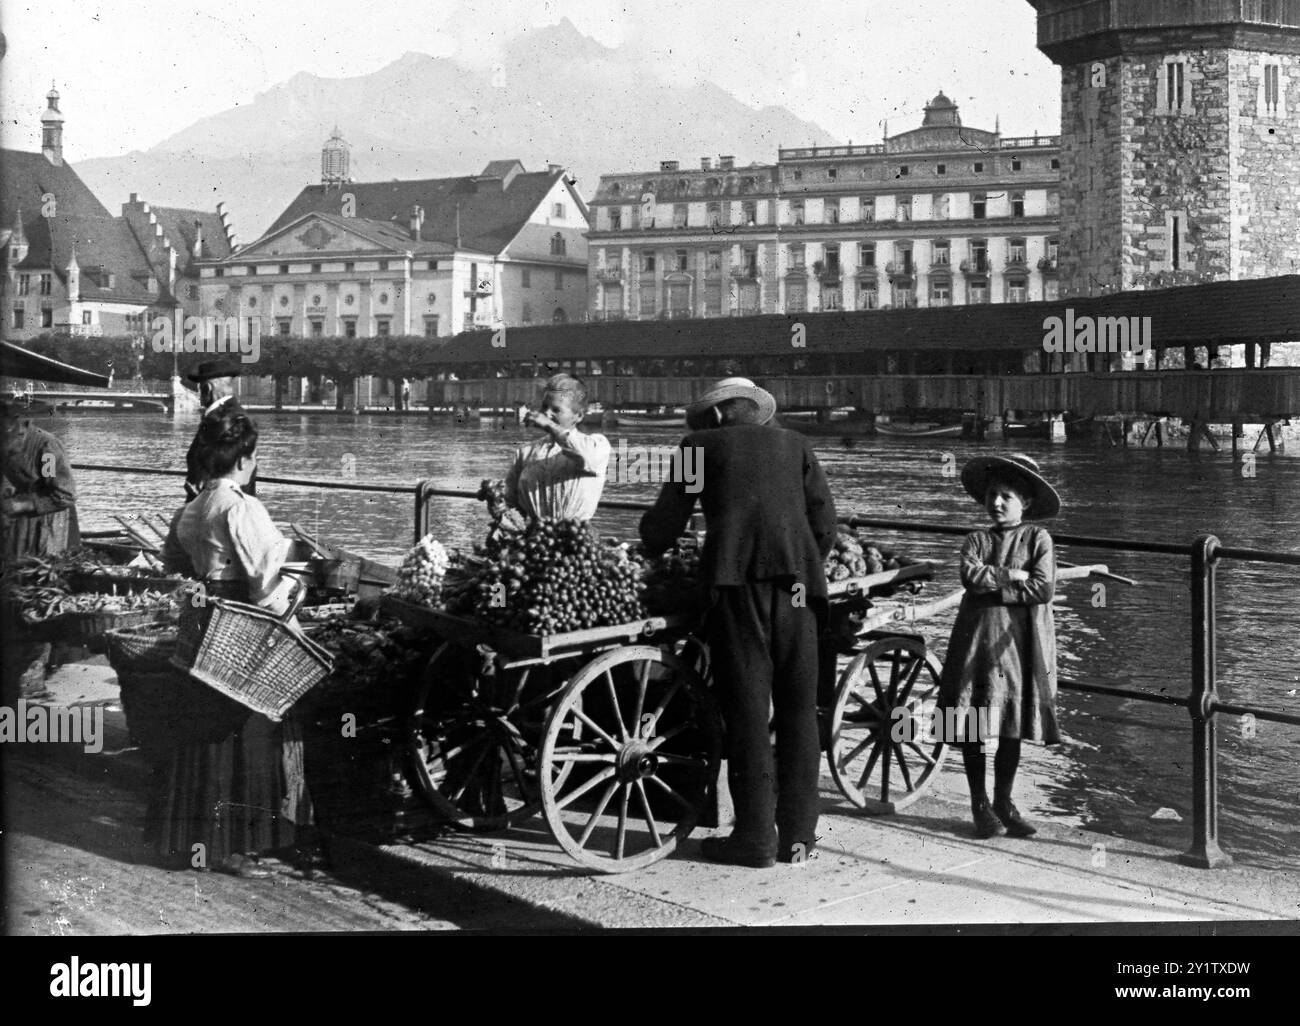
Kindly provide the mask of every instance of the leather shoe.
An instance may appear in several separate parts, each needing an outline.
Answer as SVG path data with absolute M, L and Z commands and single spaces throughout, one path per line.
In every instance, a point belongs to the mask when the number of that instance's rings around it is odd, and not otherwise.
M 988 839 L 1003 835 L 1006 831 L 1001 821 L 994 814 L 987 800 L 974 807 L 973 814 L 976 836 L 980 839 Z
M 214 868 L 219 872 L 248 879 L 260 879 L 269 878 L 274 875 L 273 870 L 259 864 L 255 856 L 240 854 L 233 854 L 221 859 Z
M 996 802 L 992 807 L 992 811 L 1005 827 L 1008 835 L 1013 837 L 1022 838 L 1030 837 L 1037 833 L 1037 828 L 1022 818 L 1021 814 L 1014 804 L 1009 801 L 1004 804 Z
M 767 850 L 742 842 L 738 842 L 729 837 L 725 838 L 704 838 L 701 844 L 701 852 L 706 858 L 716 862 L 753 868 L 772 868 L 776 863 L 776 857 Z

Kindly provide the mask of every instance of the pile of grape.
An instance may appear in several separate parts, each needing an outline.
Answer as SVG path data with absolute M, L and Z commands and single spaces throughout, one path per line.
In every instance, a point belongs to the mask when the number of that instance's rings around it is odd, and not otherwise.
M 530 634 L 548 634 L 635 621 L 646 615 L 640 600 L 640 568 L 621 547 L 604 547 L 585 523 L 575 521 L 532 520 L 523 533 L 502 536 L 496 549 L 477 576 L 474 598 L 474 614 L 487 621 Z
M 451 562 L 450 556 L 442 544 L 429 535 L 423 538 L 406 556 L 398 572 L 398 580 L 390 591 L 395 597 L 404 601 L 436 608 L 440 605 L 443 578 Z

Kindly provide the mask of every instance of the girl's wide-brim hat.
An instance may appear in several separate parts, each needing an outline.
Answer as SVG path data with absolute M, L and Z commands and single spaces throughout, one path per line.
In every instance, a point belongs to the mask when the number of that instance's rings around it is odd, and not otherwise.
M 749 379 L 741 377 L 732 377 L 715 382 L 702 396 L 686 407 L 688 422 L 697 418 L 702 413 L 724 401 L 735 398 L 745 398 L 754 401 L 759 409 L 758 424 L 767 424 L 776 413 L 777 404 L 772 394 L 756 385 Z
M 985 503 L 990 481 L 996 479 L 1008 479 L 1022 486 L 1031 503 L 1024 519 L 1046 519 L 1058 515 L 1062 501 L 1056 490 L 1041 476 L 1037 463 L 1028 456 L 1016 454 L 1007 456 L 983 456 L 972 459 L 963 466 L 961 480 L 968 493 L 980 504 Z

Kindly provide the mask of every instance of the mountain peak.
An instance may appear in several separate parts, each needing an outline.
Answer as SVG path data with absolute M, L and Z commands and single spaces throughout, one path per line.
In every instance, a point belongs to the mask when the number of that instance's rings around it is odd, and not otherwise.
M 566 15 L 556 23 L 526 31 L 508 44 L 507 51 L 513 60 L 527 54 L 537 54 L 551 59 L 562 58 L 567 62 L 594 60 L 607 60 L 616 57 L 617 52 L 582 33 Z

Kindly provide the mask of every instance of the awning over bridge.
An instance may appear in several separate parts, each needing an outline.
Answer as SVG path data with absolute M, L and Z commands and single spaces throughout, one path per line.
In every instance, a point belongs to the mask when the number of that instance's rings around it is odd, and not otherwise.
M 110 382 L 107 376 L 73 366 L 41 355 L 8 342 L 2 342 L 0 354 L 0 377 L 24 378 L 90 387 L 109 387 Z
M 937 350 L 964 352 L 1021 351 L 1042 346 L 1048 317 L 1085 317 L 1152 317 L 1151 342 L 1157 349 L 1242 343 L 1300 341 L 1300 274 L 1049 302 L 955 306 L 944 308 L 814 313 L 680 320 L 612 321 L 573 325 L 508 328 L 504 347 L 493 347 L 494 332 L 465 332 L 446 343 L 434 357 L 445 364 L 622 357 L 658 359 L 718 358 L 790 355 L 796 325 L 804 325 L 806 351 L 824 354 Z

